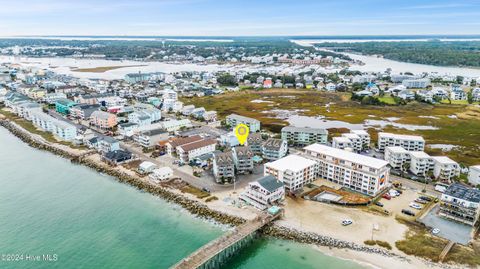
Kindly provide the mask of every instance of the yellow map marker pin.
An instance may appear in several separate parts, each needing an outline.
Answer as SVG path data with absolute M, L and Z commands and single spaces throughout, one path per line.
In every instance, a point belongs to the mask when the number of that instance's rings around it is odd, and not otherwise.
M 247 140 L 249 133 L 249 128 L 247 125 L 243 124 L 238 124 L 235 128 L 235 134 L 240 144 L 243 145 Z

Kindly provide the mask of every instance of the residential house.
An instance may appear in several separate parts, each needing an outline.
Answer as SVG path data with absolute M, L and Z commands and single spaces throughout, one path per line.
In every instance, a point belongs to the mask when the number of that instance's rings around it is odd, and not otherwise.
M 150 179 L 155 182 L 158 183 L 162 181 L 165 181 L 169 179 L 173 176 L 173 170 L 169 167 L 161 167 L 163 168 L 154 169 L 152 172 L 149 176 Z
M 111 165 L 116 165 L 124 163 L 129 161 L 132 159 L 132 155 L 130 152 L 123 150 L 119 149 L 121 150 L 116 150 L 108 152 L 103 155 L 102 156 L 102 160 Z
M 474 103 L 475 102 L 480 102 L 480 88 L 476 88 L 472 90 L 472 95 Z
M 212 171 L 217 183 L 231 183 L 235 181 L 235 164 L 233 155 L 231 151 L 223 152 L 214 153 L 213 164 Z
M 252 150 L 251 150 L 249 146 L 238 146 L 233 148 L 233 155 L 236 169 L 238 174 L 249 174 L 253 173 L 254 166 L 253 161 L 254 154 Z
M 162 126 L 166 131 L 171 132 L 172 132 L 187 128 L 191 128 L 193 126 L 190 120 L 188 119 L 184 119 L 180 120 L 171 120 L 162 122 Z
M 271 175 L 267 175 L 254 182 L 250 182 L 243 193 L 240 195 L 240 199 L 255 207 L 260 210 L 264 210 L 273 205 L 284 200 L 285 192 L 284 186 L 283 182 Z
M 253 153 L 257 155 L 261 155 L 262 153 L 262 149 L 263 141 L 262 137 L 260 133 L 252 133 L 251 135 L 250 133 L 247 139 L 247 145 L 249 146 Z
M 90 119 L 91 116 L 93 112 L 98 110 L 100 109 L 100 105 L 96 104 L 80 104 L 76 106 L 75 106 L 70 109 L 70 116 L 71 116 L 78 119 L 86 120 Z
M 148 174 L 152 172 L 156 169 L 157 166 L 153 163 L 148 161 L 141 162 L 138 168 L 139 173 L 144 174 Z
M 271 161 L 280 159 L 287 155 L 288 149 L 288 144 L 286 140 L 281 139 L 269 138 L 263 143 L 262 148 L 262 157 L 267 160 Z
M 188 106 L 184 106 L 181 111 L 182 115 L 187 116 L 189 116 L 195 108 L 195 106 L 193 105 L 186 105 Z
M 151 149 L 149 148 L 154 148 L 159 142 L 168 139 L 169 135 L 168 132 L 163 129 L 152 129 L 154 130 L 149 130 L 137 133 L 134 135 L 134 139 L 136 143 L 137 143 L 144 148 Z
M 409 90 L 403 90 L 401 91 L 396 95 L 400 98 L 404 100 L 414 100 L 415 98 L 415 93 L 413 91 Z
M 203 107 L 199 107 L 201 108 L 196 108 L 192 110 L 190 116 L 191 116 L 197 119 L 202 119 L 204 115 L 206 112 L 205 108 Z
M 165 144 L 166 151 L 169 156 L 174 156 L 174 154 L 178 154 L 177 151 L 177 147 L 181 146 L 182 145 L 191 143 L 202 140 L 203 139 L 202 137 L 198 135 L 194 135 L 194 136 L 185 137 L 173 138 L 169 139 Z
M 139 126 L 137 124 L 129 122 L 125 123 L 118 124 L 117 132 L 121 135 L 125 137 L 132 137 L 135 133 Z
M 467 95 L 465 91 L 459 86 L 454 87 L 453 85 L 450 94 L 450 99 L 453 100 L 459 101 L 460 100 L 467 100 Z
M 181 161 L 185 163 L 187 163 L 193 160 L 197 157 L 206 154 L 211 153 L 215 151 L 217 142 L 213 139 L 203 139 L 201 140 L 181 145 L 177 147 L 177 153 Z
M 48 104 L 55 104 L 58 100 L 62 99 L 66 99 L 67 97 L 65 93 L 47 93 L 44 98 L 45 102 Z
M 62 99 L 58 99 L 55 103 L 55 108 L 57 112 L 65 115 L 69 114 L 71 108 L 77 105 L 78 104 L 73 101 L 69 99 L 63 98 Z
M 217 121 L 217 112 L 215 111 L 206 111 L 203 115 L 204 120 L 207 122 L 213 122 Z

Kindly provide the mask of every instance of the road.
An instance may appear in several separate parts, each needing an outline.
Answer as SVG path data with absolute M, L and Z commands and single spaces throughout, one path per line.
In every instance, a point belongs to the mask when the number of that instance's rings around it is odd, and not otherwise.
M 429 184 L 427 185 L 423 183 L 404 178 L 396 176 L 392 174 L 390 174 L 390 182 L 398 181 L 402 183 L 403 187 L 418 191 L 423 191 L 421 190 L 426 189 L 426 194 L 428 194 L 435 197 L 440 197 L 441 193 L 435 190 L 433 185 Z
M 142 149 L 132 144 L 120 141 L 121 146 L 135 154 L 141 159 L 150 161 L 160 167 L 168 166 L 173 170 L 175 175 L 191 185 L 200 189 L 207 188 L 214 192 L 231 190 L 235 189 L 233 185 L 221 185 L 216 183 L 211 176 L 202 176 L 201 178 L 193 176 L 193 174 L 186 169 L 175 165 L 169 160 L 162 160 L 162 158 L 152 158 L 147 154 L 143 153 Z M 263 176 L 263 170 L 257 168 L 253 175 L 241 175 L 237 180 L 235 188 L 240 189 L 246 187 L 250 181 L 251 182 Z M 425 188 L 425 184 L 404 178 L 399 177 L 392 174 L 390 176 L 391 182 L 396 181 L 402 182 L 403 186 L 412 189 L 420 191 Z M 87 125 L 80 122 L 67 119 L 62 115 L 53 110 L 49 110 L 50 115 L 60 120 L 67 122 L 76 126 L 77 128 L 84 127 L 91 130 L 98 135 L 103 135 L 98 131 Z M 440 193 L 434 190 L 434 185 L 426 185 L 427 194 L 439 197 Z M 290 151 L 293 154 L 301 154 L 301 151 L 297 149 L 291 148 Z M 208 170 L 204 174 L 209 172 Z

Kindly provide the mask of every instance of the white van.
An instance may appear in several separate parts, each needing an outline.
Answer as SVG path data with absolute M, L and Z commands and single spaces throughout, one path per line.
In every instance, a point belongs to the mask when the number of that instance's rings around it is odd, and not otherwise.
M 435 186 L 435 190 L 440 192 L 443 193 L 446 191 L 449 186 L 449 185 L 442 183 L 437 183 Z

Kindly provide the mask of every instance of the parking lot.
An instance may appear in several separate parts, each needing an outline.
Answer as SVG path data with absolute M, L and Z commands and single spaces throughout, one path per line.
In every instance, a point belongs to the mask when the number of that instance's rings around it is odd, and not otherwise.
M 467 225 L 444 219 L 437 215 L 438 208 L 438 204 L 423 217 L 419 221 L 425 224 L 427 227 L 441 229 L 437 236 L 447 239 L 460 244 L 467 245 L 471 238 L 472 227 Z

